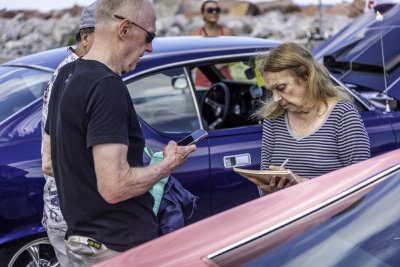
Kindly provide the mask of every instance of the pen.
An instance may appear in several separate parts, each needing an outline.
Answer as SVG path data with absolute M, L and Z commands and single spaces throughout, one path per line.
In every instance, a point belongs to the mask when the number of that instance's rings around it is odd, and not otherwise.
M 294 174 L 289 170 L 290 174 L 291 174 L 290 176 L 296 183 L 300 183 L 300 182 Z M 289 161 L 289 158 L 287 158 L 281 165 L 280 167 L 284 167 Z
M 280 167 L 283 167 L 289 162 L 289 158 L 287 158 L 281 165 Z

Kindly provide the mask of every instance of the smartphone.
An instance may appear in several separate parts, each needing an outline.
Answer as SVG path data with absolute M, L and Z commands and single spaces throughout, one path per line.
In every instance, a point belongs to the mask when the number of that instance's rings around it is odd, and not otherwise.
M 193 144 L 194 144 L 208 136 L 208 133 L 205 131 L 201 129 L 199 129 L 187 136 L 181 140 L 177 142 L 177 145 L 180 146 L 187 146 Z

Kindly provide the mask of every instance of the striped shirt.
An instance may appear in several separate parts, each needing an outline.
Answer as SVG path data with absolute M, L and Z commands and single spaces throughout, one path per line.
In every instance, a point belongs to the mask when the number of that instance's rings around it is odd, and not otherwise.
M 287 113 L 274 120 L 265 119 L 263 123 L 262 152 L 261 150 L 261 170 L 268 170 L 269 165 L 273 165 L 280 166 L 286 159 L 290 159 L 285 168 L 291 170 L 295 173 L 304 178 L 312 178 L 364 160 L 370 158 L 370 143 L 362 120 L 358 112 L 353 104 L 345 100 L 341 100 L 331 107 L 325 119 L 318 128 L 306 136 L 298 137 L 292 132 L 288 123 Z

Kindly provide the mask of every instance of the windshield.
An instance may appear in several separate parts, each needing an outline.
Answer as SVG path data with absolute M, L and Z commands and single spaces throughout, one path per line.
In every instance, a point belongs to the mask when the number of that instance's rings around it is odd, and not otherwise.
M 44 90 L 51 77 L 52 73 L 34 69 L 17 67 L 0 67 L 0 122 L 6 119 L 37 99 L 43 96 Z

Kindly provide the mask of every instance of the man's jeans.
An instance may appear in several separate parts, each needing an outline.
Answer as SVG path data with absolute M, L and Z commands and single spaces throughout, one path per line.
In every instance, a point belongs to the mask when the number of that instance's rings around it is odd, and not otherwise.
M 102 261 L 104 261 L 112 257 L 120 254 L 120 252 L 109 249 L 103 244 L 91 238 L 79 236 L 70 236 L 66 244 L 66 251 L 69 258 L 73 266 L 78 267 L 84 267 L 91 266 Z
M 51 244 L 53 247 L 57 258 L 59 262 L 61 267 L 72 267 L 72 265 L 70 262 L 66 253 L 66 246 L 64 238 L 66 230 L 66 228 L 54 228 L 47 225 L 46 232 L 47 230 L 47 235 Z

